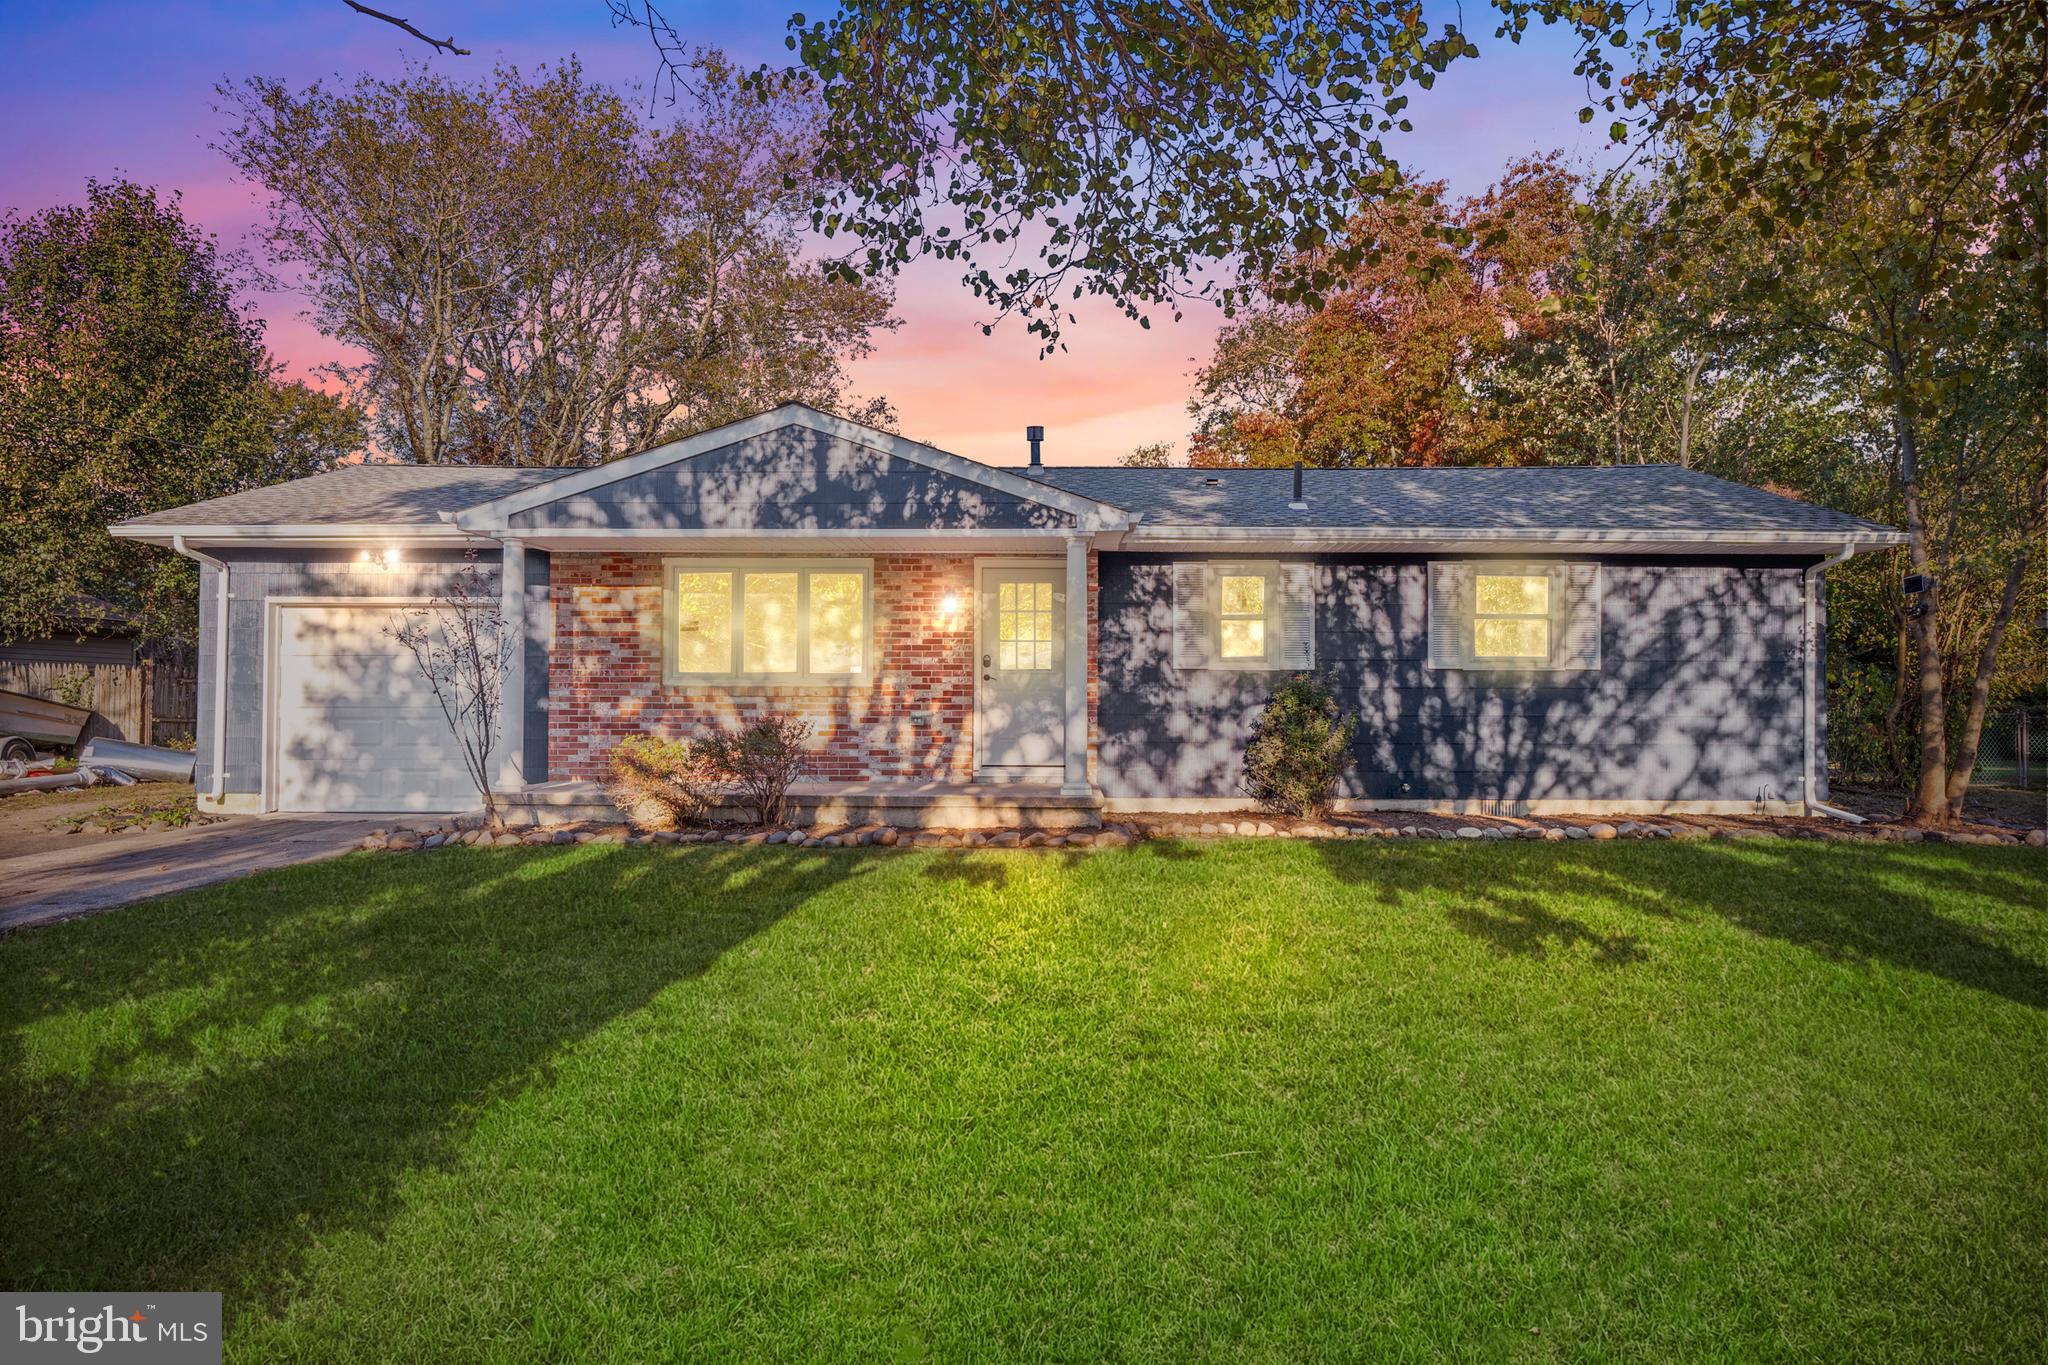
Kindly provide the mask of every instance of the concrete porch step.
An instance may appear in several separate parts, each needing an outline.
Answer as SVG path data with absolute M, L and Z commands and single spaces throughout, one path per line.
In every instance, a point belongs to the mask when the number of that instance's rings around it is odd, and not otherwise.
M 909 828 L 1066 830 L 1100 828 L 1100 797 L 1062 795 L 1056 786 L 1019 783 L 857 782 L 802 782 L 790 787 L 791 820 L 802 825 L 877 823 Z M 559 781 L 532 785 L 521 792 L 500 799 L 506 822 L 517 826 L 623 818 L 597 782 Z M 742 819 L 747 813 L 736 807 L 712 811 L 713 819 Z

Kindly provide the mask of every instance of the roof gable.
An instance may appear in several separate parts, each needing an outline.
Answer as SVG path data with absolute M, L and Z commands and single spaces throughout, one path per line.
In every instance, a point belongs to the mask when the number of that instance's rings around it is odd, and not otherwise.
M 632 530 L 741 532 L 1101 529 L 1128 524 L 1130 517 L 1112 505 L 791 403 L 761 415 L 469 508 L 455 518 L 463 528 L 490 533 Z

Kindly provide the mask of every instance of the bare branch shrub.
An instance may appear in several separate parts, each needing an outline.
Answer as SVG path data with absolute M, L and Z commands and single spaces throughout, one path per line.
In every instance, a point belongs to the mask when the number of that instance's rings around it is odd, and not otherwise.
M 507 630 L 496 585 L 471 553 L 470 562 L 457 572 L 448 591 L 425 606 L 396 612 L 384 633 L 408 649 L 422 678 L 428 683 L 459 746 L 467 772 L 477 790 L 490 825 L 500 824 L 490 767 L 502 733 L 503 681 L 514 650 L 520 644 Z
M 695 752 L 719 779 L 729 784 L 742 802 L 755 810 L 757 822 L 763 825 L 781 824 L 786 811 L 788 787 L 811 769 L 807 747 L 812 731 L 810 722 L 787 717 L 759 720 L 737 731 L 715 730 L 696 744 Z

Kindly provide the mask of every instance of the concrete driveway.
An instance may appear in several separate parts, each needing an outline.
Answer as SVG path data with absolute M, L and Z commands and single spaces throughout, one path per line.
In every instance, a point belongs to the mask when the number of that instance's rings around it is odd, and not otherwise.
M 257 871 L 334 857 L 349 850 L 373 829 L 390 827 L 395 817 L 325 816 L 232 817 L 209 825 L 118 836 L 84 845 L 40 849 L 17 856 L 0 856 L 0 931 L 33 926 L 223 881 Z

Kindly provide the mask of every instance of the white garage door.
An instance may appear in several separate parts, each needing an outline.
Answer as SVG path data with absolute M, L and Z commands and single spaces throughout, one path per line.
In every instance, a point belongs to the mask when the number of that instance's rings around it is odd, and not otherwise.
M 388 606 L 295 606 L 279 608 L 272 741 L 274 806 L 278 810 L 380 812 L 463 810 L 480 804 L 454 735 L 407 649 L 385 634 L 400 608 Z

